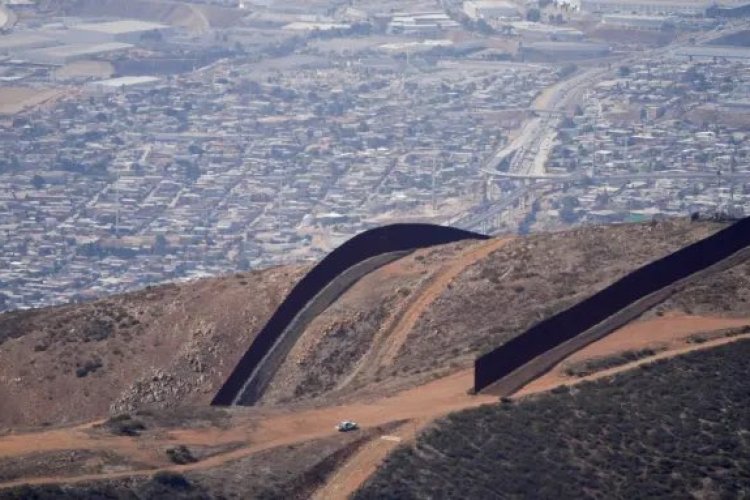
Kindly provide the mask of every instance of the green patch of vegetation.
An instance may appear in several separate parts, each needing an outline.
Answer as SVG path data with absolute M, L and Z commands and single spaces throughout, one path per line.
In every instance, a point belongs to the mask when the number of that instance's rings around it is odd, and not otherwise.
M 750 405 L 750 392 L 746 389 L 750 371 L 750 341 L 742 341 L 649 364 L 610 378 L 581 384 L 556 394 L 549 393 L 508 404 L 491 405 L 453 414 L 419 437 L 415 445 L 397 450 L 354 497 L 358 499 L 393 498 L 745 498 L 750 497 Z
M 571 364 L 564 371 L 566 375 L 574 377 L 582 377 L 608 369 L 613 368 L 656 355 L 658 352 L 662 352 L 665 349 L 655 349 L 647 348 L 645 349 L 624 351 L 615 355 L 605 357 L 595 358 Z

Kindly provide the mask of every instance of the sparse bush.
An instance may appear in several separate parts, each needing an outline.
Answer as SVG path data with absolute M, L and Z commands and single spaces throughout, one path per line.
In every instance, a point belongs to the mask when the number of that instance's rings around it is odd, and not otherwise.
M 93 373 L 103 366 L 102 362 L 99 360 L 89 360 L 82 365 L 78 365 L 75 371 L 76 376 L 80 378 L 86 377 L 91 373 Z
M 194 463 L 198 461 L 192 454 L 188 448 L 184 445 L 180 445 L 174 448 L 170 448 L 166 450 L 166 453 L 172 462 L 178 464 L 183 464 Z
M 167 471 L 160 471 L 153 475 L 153 481 L 167 487 L 178 490 L 188 490 L 192 489 L 192 485 L 188 479 L 183 475 L 178 473 Z
M 591 359 L 568 366 L 565 370 L 565 375 L 576 377 L 583 377 L 601 371 L 619 366 L 645 358 L 653 356 L 659 352 L 664 350 L 662 349 L 657 350 L 649 348 L 627 351 L 611 356 Z
M 106 421 L 104 425 L 115 435 L 130 436 L 138 436 L 147 427 L 139 420 L 134 420 L 130 414 L 122 414 L 113 417 Z
M 546 394 L 509 404 L 490 405 L 452 414 L 421 435 L 413 447 L 403 447 L 392 454 L 363 488 L 354 495 L 355 499 L 400 498 L 639 498 L 652 497 L 689 498 L 709 485 L 711 498 L 741 498 L 750 491 L 750 442 L 746 439 L 748 396 L 747 380 L 750 375 L 750 341 L 740 340 L 729 345 L 648 364 L 648 371 L 635 370 L 597 381 L 579 384 L 571 394 Z

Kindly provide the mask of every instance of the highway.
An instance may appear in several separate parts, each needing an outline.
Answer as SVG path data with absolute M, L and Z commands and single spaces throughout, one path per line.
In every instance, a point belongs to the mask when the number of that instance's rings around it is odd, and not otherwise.
M 596 183 L 638 181 L 664 179 L 694 180 L 698 181 L 715 180 L 719 178 L 716 172 L 679 172 L 669 171 L 632 174 L 600 175 L 589 177 L 582 173 L 560 176 L 546 175 L 545 166 L 553 145 L 561 121 L 566 112 L 591 85 L 613 71 L 614 65 L 610 59 L 606 67 L 598 66 L 583 70 L 543 91 L 534 101 L 528 110 L 537 114 L 523 125 L 517 137 L 494 153 L 488 161 L 480 168 L 480 172 L 494 178 L 533 180 L 533 188 L 552 183 L 577 182 L 588 178 Z M 463 229 L 476 230 L 483 222 L 499 215 L 518 200 L 531 191 L 532 187 L 524 184 L 497 203 L 481 205 L 462 217 L 451 220 L 453 224 Z M 671 56 L 678 49 L 689 45 L 700 44 L 717 37 L 746 29 L 746 22 L 737 22 L 724 25 L 696 36 L 691 43 L 683 41 L 642 53 L 631 54 L 621 59 L 620 64 L 631 64 L 646 57 Z M 721 181 L 749 181 L 749 173 L 721 173 Z M 499 166 L 506 161 L 511 161 L 507 171 L 500 171 Z

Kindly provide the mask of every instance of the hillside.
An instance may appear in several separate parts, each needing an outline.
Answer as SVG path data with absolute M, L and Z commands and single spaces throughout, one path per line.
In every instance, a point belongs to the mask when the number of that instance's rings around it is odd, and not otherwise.
M 246 498 L 345 498 L 363 485 L 386 456 L 401 445 L 399 467 L 435 467 L 438 474 L 453 473 L 452 464 L 476 468 L 480 483 L 498 479 L 480 465 L 462 462 L 476 453 L 501 454 L 507 451 L 488 448 L 499 429 L 473 418 L 499 419 L 493 412 L 518 411 L 519 419 L 538 411 L 540 433 L 552 413 L 579 414 L 580 408 L 557 402 L 549 409 L 539 401 L 561 397 L 562 386 L 574 387 L 569 394 L 579 394 L 639 372 L 641 365 L 671 366 L 669 359 L 685 354 L 690 359 L 742 345 L 750 338 L 750 261 L 694 280 L 632 323 L 579 350 L 512 396 L 516 403 L 499 405 L 497 395 L 471 393 L 475 357 L 520 333 L 538 321 L 577 302 L 642 265 L 725 228 L 721 223 L 675 219 L 656 223 L 590 227 L 555 233 L 465 241 L 417 250 L 364 276 L 307 326 L 257 407 L 208 408 L 208 403 L 282 299 L 312 266 L 283 267 L 160 287 L 84 304 L 0 314 L 0 498 L 87 498 L 94 494 L 120 498 Z M 413 471 L 387 489 L 378 475 L 359 495 L 429 496 L 430 491 Z M 619 389 L 606 389 L 601 403 L 592 395 L 585 403 L 622 418 L 619 404 L 653 407 Z M 672 382 L 680 389 L 689 383 L 666 376 L 638 381 L 644 394 L 677 408 L 679 395 L 661 397 Z M 568 459 L 589 473 L 601 464 L 589 463 L 569 449 L 544 451 L 543 442 L 530 441 L 551 460 Z M 587 425 L 607 424 L 607 442 L 627 433 L 635 422 L 620 428 L 591 411 Z M 414 437 L 421 431 L 420 443 L 446 428 L 450 437 L 410 451 Z M 358 433 L 336 434 L 334 424 L 343 419 L 355 420 L 363 427 Z M 454 418 L 489 434 L 480 440 L 450 426 Z M 456 436 L 478 449 L 436 451 Z M 714 360 L 704 369 L 713 371 L 699 391 L 715 391 L 707 383 L 723 375 Z M 447 456 L 450 463 L 411 461 L 410 452 L 420 459 Z M 492 497 L 497 492 L 485 483 L 479 496 Z M 726 366 L 741 375 L 740 357 Z M 435 420 L 476 407 L 436 425 Z M 579 437 L 572 420 L 563 429 Z M 604 476 L 593 487 L 610 488 Z
M 686 220 L 670 220 L 653 224 L 633 224 L 604 227 L 585 227 L 569 231 L 534 235 L 524 238 L 495 239 L 489 242 L 467 242 L 419 252 L 386 266 L 359 282 L 313 322 L 292 351 L 264 399 L 267 404 L 297 402 L 312 398 L 318 402 L 347 401 L 403 389 L 472 366 L 476 357 L 518 334 L 540 320 L 560 311 L 601 289 L 638 267 L 712 234 L 724 225 L 708 222 L 692 223 Z M 708 303 L 699 310 L 703 313 L 750 315 L 750 305 L 740 300 L 741 295 Z M 689 312 L 693 300 L 690 292 L 676 297 L 675 310 Z M 743 276 L 744 269 L 727 271 Z M 733 302 L 728 311 L 723 302 Z
M 252 338 L 295 282 L 302 276 L 305 268 L 284 267 L 186 283 L 151 287 L 142 291 L 83 304 L 0 314 L 0 416 L 0 428 L 65 423 L 104 417 L 142 405 L 207 404 Z
M 750 444 L 746 438 L 750 428 L 746 380 L 750 374 L 750 341 L 745 341 L 664 361 L 593 383 L 586 383 L 513 403 L 498 404 L 451 415 L 420 436 L 415 445 L 399 449 L 355 497 L 359 499 L 394 498 L 658 498 L 742 498 L 750 495 Z
M 478 355 L 519 333 L 536 322 L 575 303 L 637 267 L 719 230 L 723 224 L 672 220 L 659 223 L 593 227 L 526 237 L 461 242 L 420 250 L 383 267 L 360 280 L 309 325 L 286 359 L 262 400 L 262 405 L 321 405 L 391 394 L 470 367 Z M 183 284 L 163 286 L 90 303 L 0 315 L 0 396 L 10 403 L 0 406 L 0 427 L 65 423 L 97 418 L 138 408 L 207 403 L 283 297 L 309 268 L 279 268 Z M 743 284 L 750 267 L 747 263 L 677 293 L 663 309 L 691 314 L 750 317 L 750 292 Z M 75 395 L 67 399 L 55 396 L 62 393 Z

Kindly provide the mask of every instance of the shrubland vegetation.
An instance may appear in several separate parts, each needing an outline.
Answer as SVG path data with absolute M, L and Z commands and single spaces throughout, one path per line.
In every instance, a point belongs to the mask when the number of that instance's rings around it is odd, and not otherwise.
M 212 498 L 203 488 L 197 485 L 181 474 L 169 472 L 158 472 L 150 480 L 126 484 L 122 482 L 103 483 L 59 486 L 60 485 L 30 486 L 26 485 L 0 491 L 0 499 L 5 500 L 88 500 L 92 499 L 113 500 L 129 500 L 152 499 L 175 500 L 207 500 Z
M 485 406 L 449 416 L 419 438 L 415 446 L 398 449 L 356 495 L 356 499 L 393 498 L 740 498 L 750 497 L 750 395 L 747 384 L 750 373 L 750 341 L 743 341 L 650 364 L 611 378 L 562 389 L 515 403 Z
M 583 377 L 598 372 L 619 366 L 645 358 L 653 356 L 665 349 L 658 349 L 646 348 L 637 350 L 629 350 L 614 355 L 589 359 L 574 363 L 569 364 L 565 369 L 565 374 L 569 376 L 578 377 Z

